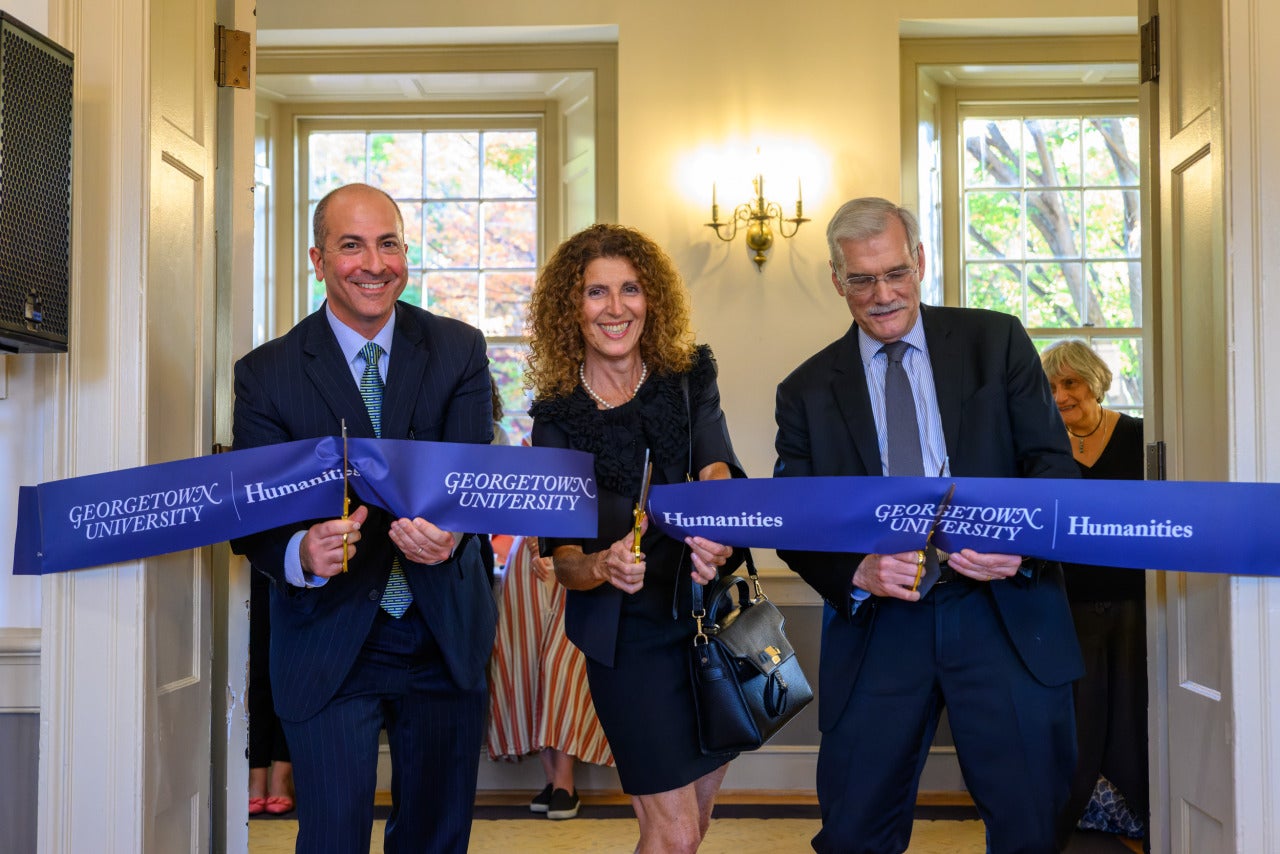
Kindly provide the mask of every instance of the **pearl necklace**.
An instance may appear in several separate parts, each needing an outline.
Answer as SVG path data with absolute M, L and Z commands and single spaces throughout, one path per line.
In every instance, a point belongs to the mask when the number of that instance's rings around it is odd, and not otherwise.
M 590 386 L 585 377 L 584 363 L 580 363 L 578 372 L 581 384 L 590 397 L 604 408 L 609 409 L 615 408 L 615 404 L 611 404 L 604 399 Z M 635 397 L 647 377 L 647 364 L 642 360 L 642 368 L 640 376 L 633 390 L 628 398 L 628 401 Z
M 1078 440 L 1078 453 L 1084 453 L 1084 440 L 1089 437 L 1095 434 L 1105 421 L 1105 410 L 1101 410 L 1099 420 L 1089 432 L 1084 434 L 1075 434 L 1068 426 L 1067 431 L 1070 435 Z

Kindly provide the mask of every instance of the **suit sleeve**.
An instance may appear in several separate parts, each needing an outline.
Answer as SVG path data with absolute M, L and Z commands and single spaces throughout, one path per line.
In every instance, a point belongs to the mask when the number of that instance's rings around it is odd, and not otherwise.
M 285 426 L 271 395 L 267 391 L 267 383 L 255 370 L 249 359 L 240 359 L 234 368 L 233 448 L 239 450 L 288 442 L 294 439 Z M 286 546 L 294 534 L 309 527 L 313 522 L 300 522 L 293 525 L 268 530 L 231 540 L 230 545 L 235 553 L 247 556 L 255 567 L 265 572 L 282 584 L 287 584 L 284 574 L 284 559 Z
M 1007 389 L 1014 449 L 1019 474 L 1023 477 L 1052 477 L 1075 478 L 1079 476 L 1079 470 L 1072 456 L 1061 417 L 1053 400 L 1052 393 L 1038 354 L 1030 338 L 1020 323 L 1014 320 L 1012 333 L 1009 338 Z
M 810 447 L 810 426 L 801 391 L 784 381 L 777 389 L 775 416 L 778 427 L 775 443 L 777 459 L 774 469 L 774 477 L 814 477 L 814 470 Z M 835 609 L 848 619 L 850 615 L 853 574 L 865 555 L 858 553 L 839 553 L 792 550 L 778 550 L 779 556 Z
M 490 445 L 493 435 L 492 401 L 485 339 L 477 329 L 465 344 L 465 355 L 460 354 L 460 367 L 454 392 L 449 401 L 441 441 Z

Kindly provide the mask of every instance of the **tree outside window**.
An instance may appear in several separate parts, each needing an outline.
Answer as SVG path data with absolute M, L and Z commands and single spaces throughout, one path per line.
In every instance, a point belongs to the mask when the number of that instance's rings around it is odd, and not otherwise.
M 319 199 L 334 188 L 352 182 L 364 182 L 383 189 L 399 203 L 404 219 L 410 282 L 401 299 L 439 314 L 459 319 L 482 329 L 489 343 L 490 372 L 497 383 L 505 411 L 502 425 L 513 444 L 522 441 L 531 430 L 522 378 L 527 349 L 524 321 L 537 267 L 539 222 L 538 133 L 532 129 L 462 129 L 427 130 L 314 130 L 305 135 L 309 220 Z M 324 299 L 324 286 L 307 274 L 311 310 L 317 309 Z
M 1007 312 L 1019 316 L 1040 348 L 1063 337 L 1085 338 L 1112 368 L 1114 379 L 1106 405 L 1140 414 L 1142 407 L 1142 338 L 1141 203 L 1139 185 L 1138 122 L 1135 115 L 1062 114 L 1039 115 L 1028 110 L 1021 116 L 975 107 L 962 111 L 961 222 L 964 233 L 962 256 L 962 299 L 965 305 Z

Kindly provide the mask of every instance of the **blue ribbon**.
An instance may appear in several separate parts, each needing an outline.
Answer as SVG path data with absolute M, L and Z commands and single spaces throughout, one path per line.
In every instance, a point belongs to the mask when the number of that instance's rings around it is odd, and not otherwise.
M 1014 554 L 1061 561 L 1121 567 L 1271 576 L 1280 574 L 1280 555 L 1264 532 L 1276 524 L 1276 511 L 1280 506 L 1280 484 L 1049 479 L 847 477 L 718 480 L 652 487 L 648 509 L 652 521 L 671 537 L 700 536 L 727 545 L 780 549 L 887 554 L 922 548 L 950 484 L 957 484 L 952 501 L 939 520 L 933 543 L 947 553 L 969 548 L 980 552 Z
M 325 437 L 20 487 L 14 574 L 37 575 L 125 561 L 207 545 L 304 520 L 338 518 L 343 504 L 342 440 Z M 422 517 L 447 530 L 587 538 L 595 536 L 597 520 L 593 457 L 571 450 L 352 438 L 348 445 L 348 479 L 358 498 L 400 517 Z

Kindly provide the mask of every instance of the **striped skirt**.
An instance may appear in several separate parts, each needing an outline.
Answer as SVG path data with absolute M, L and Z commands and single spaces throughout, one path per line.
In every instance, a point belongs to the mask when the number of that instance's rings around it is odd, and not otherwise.
M 593 707 L 583 654 L 566 638 L 564 626 L 565 589 L 553 579 L 542 583 L 531 569 L 534 555 L 524 537 L 513 540 L 503 577 L 499 585 L 499 614 L 494 652 L 489 665 L 490 711 L 487 742 L 490 759 L 514 759 L 551 747 L 587 763 L 613 766 L 613 758 Z

